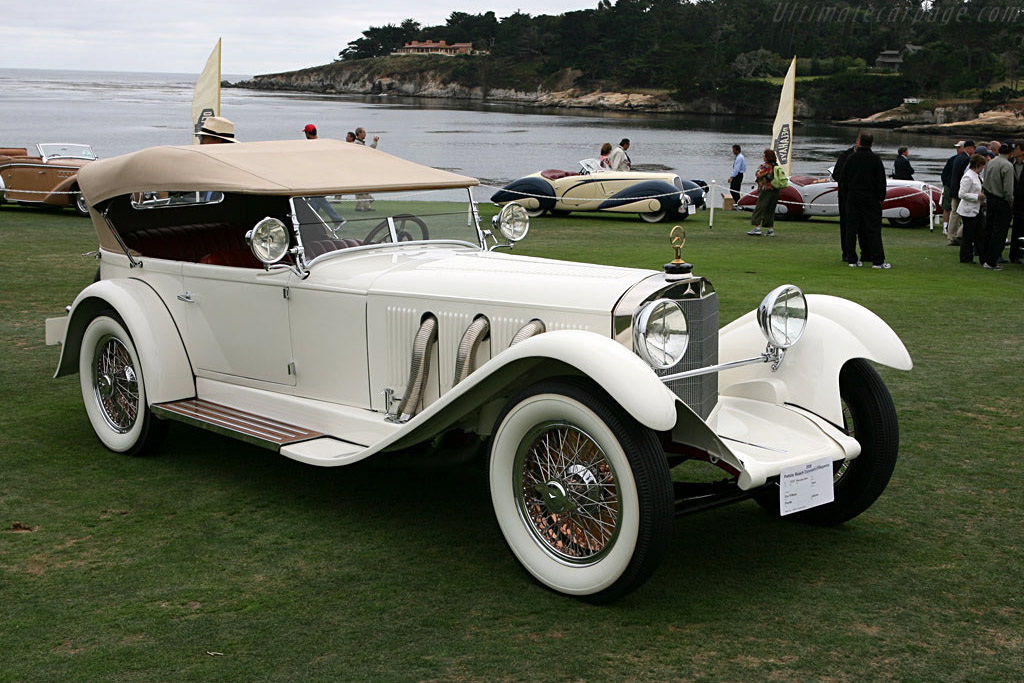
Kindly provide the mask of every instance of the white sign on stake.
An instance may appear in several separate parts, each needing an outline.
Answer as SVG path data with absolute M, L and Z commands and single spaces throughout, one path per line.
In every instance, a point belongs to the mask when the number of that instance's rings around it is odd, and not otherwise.
M 814 462 L 783 469 L 780 474 L 780 515 L 787 515 L 834 501 L 833 476 L 833 464 L 831 458 L 824 458 Z

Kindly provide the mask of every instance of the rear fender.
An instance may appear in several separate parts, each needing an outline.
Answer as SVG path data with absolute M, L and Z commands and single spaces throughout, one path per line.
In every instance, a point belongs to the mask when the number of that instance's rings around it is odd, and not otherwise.
M 910 370 L 913 366 L 912 359 L 899 337 L 881 318 L 863 306 L 845 299 L 824 295 L 807 295 L 808 323 L 802 339 L 787 351 L 778 371 L 772 372 L 770 363 L 757 364 L 724 371 L 719 374 L 720 395 L 755 399 L 780 405 L 792 404 L 821 416 L 835 424 L 843 424 L 838 378 L 841 368 L 849 359 L 862 358 L 900 370 Z M 764 351 L 766 344 L 753 311 L 722 328 L 719 337 L 720 361 L 724 363 L 756 356 Z
M 657 431 L 668 431 L 677 423 L 676 397 L 659 379 L 651 368 L 632 352 L 611 339 L 591 332 L 569 330 L 548 332 L 525 340 L 496 355 L 408 422 L 406 428 L 389 444 L 389 448 L 413 444 L 435 435 L 472 415 L 476 414 L 475 432 L 488 434 L 497 413 L 508 398 L 524 386 L 549 377 L 569 375 L 585 376 L 593 381 L 638 422 Z
M 606 200 L 598 206 L 598 210 L 614 210 L 642 200 L 654 198 L 660 203 L 660 211 L 672 213 L 678 212 L 682 202 L 680 198 L 680 191 L 672 184 L 657 180 L 649 180 L 629 186 Z
M 73 204 L 70 193 L 77 192 L 78 188 L 77 181 L 77 175 L 66 179 L 51 190 L 44 200 L 44 204 L 52 206 L 65 206 Z
M 54 377 L 78 373 L 82 337 L 87 326 L 97 313 L 105 309 L 112 309 L 118 313 L 135 343 L 145 377 L 147 398 L 151 404 L 188 398 L 196 396 L 192 369 L 179 332 L 168 309 L 153 289 L 138 279 L 102 280 L 84 289 L 73 302 L 67 321 L 59 364 Z

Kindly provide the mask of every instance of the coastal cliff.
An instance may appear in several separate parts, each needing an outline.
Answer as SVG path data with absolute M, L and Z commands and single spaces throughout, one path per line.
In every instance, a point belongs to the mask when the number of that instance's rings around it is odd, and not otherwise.
M 233 86 L 261 90 L 454 99 L 499 102 L 536 107 L 580 108 L 602 110 L 733 115 L 739 113 L 733 108 L 709 98 L 698 98 L 684 103 L 673 99 L 666 90 L 625 91 L 612 87 L 587 87 L 580 84 L 580 73 L 572 69 L 564 69 L 546 79 L 511 79 L 504 75 L 490 73 L 479 64 L 456 58 L 440 57 L 405 56 L 342 62 L 275 74 L 258 75 L 249 80 L 237 83 Z M 768 100 L 761 111 L 743 110 L 744 115 L 774 116 L 776 103 Z M 797 102 L 797 115 L 810 115 L 806 106 Z

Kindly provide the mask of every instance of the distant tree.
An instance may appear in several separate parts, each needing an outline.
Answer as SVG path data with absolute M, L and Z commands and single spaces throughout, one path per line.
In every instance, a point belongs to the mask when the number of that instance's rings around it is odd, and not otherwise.
M 757 51 L 743 52 L 736 56 L 732 66 L 734 72 L 741 78 L 761 77 L 775 75 L 776 68 L 774 63 L 780 60 L 779 56 L 772 52 L 760 47 Z
M 363 37 L 348 43 L 348 47 L 339 53 L 339 57 L 343 60 L 363 59 L 388 55 L 417 36 L 421 28 L 419 23 L 412 19 L 405 19 L 400 26 L 390 24 L 380 27 L 372 27 L 362 32 Z

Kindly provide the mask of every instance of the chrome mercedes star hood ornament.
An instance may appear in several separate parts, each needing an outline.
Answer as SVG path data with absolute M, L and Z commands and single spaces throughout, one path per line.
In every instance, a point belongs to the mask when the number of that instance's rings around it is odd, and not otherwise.
M 674 249 L 675 253 L 675 258 L 669 263 L 664 266 L 665 273 L 671 278 L 674 276 L 678 277 L 690 274 L 693 268 L 692 264 L 684 262 L 681 255 L 681 251 L 686 241 L 686 234 L 685 229 L 677 225 L 670 230 L 670 243 Z

